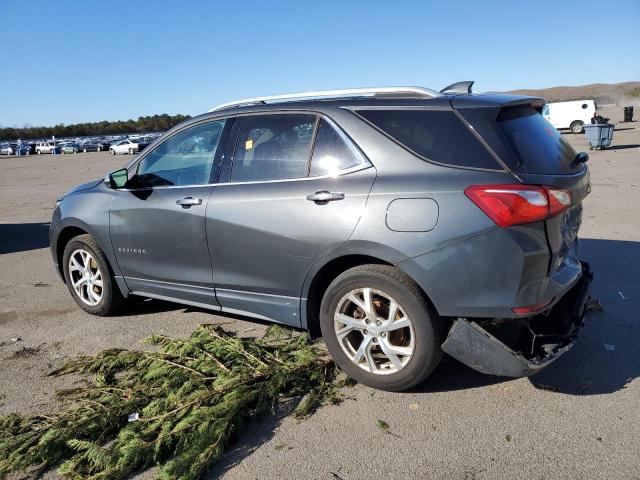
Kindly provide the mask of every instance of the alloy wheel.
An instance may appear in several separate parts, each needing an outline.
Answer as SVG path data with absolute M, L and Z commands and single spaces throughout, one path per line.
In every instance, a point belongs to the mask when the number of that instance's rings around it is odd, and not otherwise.
M 386 293 L 370 288 L 361 288 L 350 291 L 339 302 L 334 314 L 334 331 L 341 349 L 354 364 L 368 372 L 379 375 L 396 374 L 405 367 L 412 357 L 415 350 L 415 336 L 412 321 L 399 303 Z
M 92 254 L 82 249 L 76 249 L 69 258 L 69 262 L 68 267 L 70 280 L 77 295 L 84 303 L 90 306 L 96 306 L 101 302 L 103 295 L 103 283 L 102 274 L 97 263 Z

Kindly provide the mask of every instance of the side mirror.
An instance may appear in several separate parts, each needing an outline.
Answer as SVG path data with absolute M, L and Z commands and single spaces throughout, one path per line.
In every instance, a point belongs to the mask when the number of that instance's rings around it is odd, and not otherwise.
M 108 188 L 117 189 L 125 187 L 125 186 L 128 181 L 128 172 L 126 168 L 123 168 L 110 173 L 105 176 L 104 183 Z

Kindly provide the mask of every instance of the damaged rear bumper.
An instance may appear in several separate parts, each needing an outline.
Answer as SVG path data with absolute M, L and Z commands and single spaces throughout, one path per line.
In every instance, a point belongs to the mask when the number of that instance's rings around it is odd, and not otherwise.
M 517 377 L 529 376 L 541 370 L 571 348 L 575 342 L 579 331 L 583 325 L 586 308 L 590 298 L 590 286 L 593 276 L 588 263 L 582 261 L 582 275 L 576 284 L 545 314 L 541 314 L 525 319 L 497 319 L 482 321 L 470 321 L 464 318 L 455 320 L 446 340 L 442 345 L 442 349 L 457 360 L 482 373 L 502 376 Z

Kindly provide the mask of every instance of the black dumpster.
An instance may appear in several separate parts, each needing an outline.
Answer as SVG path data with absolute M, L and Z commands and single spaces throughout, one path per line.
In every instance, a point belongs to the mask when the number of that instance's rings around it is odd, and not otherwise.
M 632 122 L 633 120 L 633 113 L 634 107 L 632 106 L 626 106 L 628 107 L 624 107 L 624 122 Z

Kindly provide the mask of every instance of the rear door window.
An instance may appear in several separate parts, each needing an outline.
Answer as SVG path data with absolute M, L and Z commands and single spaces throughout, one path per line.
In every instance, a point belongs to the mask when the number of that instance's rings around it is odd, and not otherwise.
M 236 151 L 234 156 L 231 177 L 231 182 L 275 180 L 307 177 L 309 158 L 316 119 L 316 115 L 306 114 L 267 114 L 248 116 L 243 118 L 237 141 Z
M 427 160 L 441 164 L 458 167 L 502 170 L 501 166 L 497 163 L 487 150 L 453 111 L 417 110 L 388 110 L 361 110 L 357 113 L 393 139 L 417 155 Z
M 581 171 L 582 165 L 575 162 L 576 152 L 558 131 L 537 111 L 531 107 L 503 109 L 498 116 L 498 124 L 509 144 L 515 153 L 521 166 L 527 173 L 542 174 L 567 174 Z
M 333 175 L 343 170 L 359 166 L 365 166 L 368 162 L 364 156 L 343 133 L 332 126 L 324 119 L 320 119 L 318 126 L 316 139 L 313 151 L 310 170 L 310 176 Z

